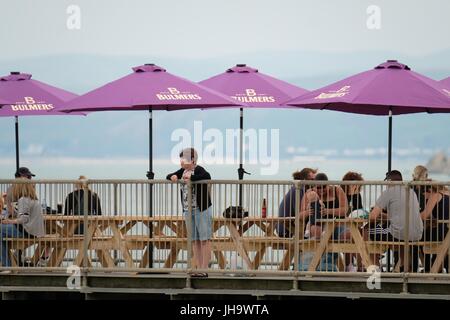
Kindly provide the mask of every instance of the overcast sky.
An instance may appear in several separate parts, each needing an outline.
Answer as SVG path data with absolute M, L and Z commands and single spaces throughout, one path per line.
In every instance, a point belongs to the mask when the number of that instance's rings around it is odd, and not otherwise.
M 62 53 L 127 54 L 149 53 L 174 57 L 207 57 L 224 56 L 241 52 L 278 51 L 319 51 L 328 52 L 386 50 L 417 56 L 438 52 L 449 48 L 450 12 L 450 1 L 446 0 L 330 0 L 310 1 L 288 0 L 166 0 L 38 0 L 1 0 L 0 20 L 1 58 L 13 58 Z M 66 25 L 69 15 L 66 11 L 69 5 L 78 5 L 81 13 L 81 30 L 69 30 Z M 367 8 L 374 4 L 380 8 L 381 27 L 378 31 L 367 29 L 367 21 L 373 13 L 367 14 Z

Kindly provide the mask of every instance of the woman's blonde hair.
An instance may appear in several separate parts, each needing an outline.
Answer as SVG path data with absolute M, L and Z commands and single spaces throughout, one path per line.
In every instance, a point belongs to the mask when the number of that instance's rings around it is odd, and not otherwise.
M 13 184 L 12 191 L 12 197 L 13 201 L 17 201 L 21 198 L 24 197 L 29 198 L 33 200 L 37 200 L 38 199 L 36 193 L 35 186 L 34 184 L 26 183 L 21 184 L 17 183 L 19 184 Z
M 421 165 L 419 165 L 415 167 L 412 175 L 414 181 L 423 181 L 427 180 L 428 176 L 428 169 L 425 167 Z

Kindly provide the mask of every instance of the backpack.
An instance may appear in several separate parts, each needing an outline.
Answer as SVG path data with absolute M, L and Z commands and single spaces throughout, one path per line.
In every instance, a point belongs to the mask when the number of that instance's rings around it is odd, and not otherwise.
M 241 218 L 248 217 L 249 214 L 248 211 L 244 211 L 244 209 L 240 206 L 231 206 L 227 208 L 226 208 L 222 215 L 226 218 Z

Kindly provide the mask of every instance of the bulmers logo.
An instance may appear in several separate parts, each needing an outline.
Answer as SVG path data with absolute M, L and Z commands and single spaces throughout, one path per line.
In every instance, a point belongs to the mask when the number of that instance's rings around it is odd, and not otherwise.
M 450 97 L 450 91 L 446 89 L 442 89 L 446 95 Z
M 345 86 L 337 90 L 330 91 L 327 93 L 322 93 L 315 97 L 314 99 L 321 99 L 338 98 L 343 97 L 349 93 L 351 92 L 349 90 L 351 86 Z
M 237 94 L 234 96 L 230 96 L 234 99 L 240 101 L 238 102 L 251 103 L 262 103 L 275 102 L 275 97 L 266 95 L 266 94 L 257 93 L 255 89 L 245 89 L 245 93 L 243 94 Z
M 53 104 L 47 104 L 41 101 L 37 101 L 32 97 L 24 97 L 24 101 L 16 102 L 16 104 L 12 105 L 11 106 L 12 111 L 48 111 L 54 109 Z
M 156 95 L 159 100 L 202 100 L 201 96 L 197 94 L 193 94 L 189 92 L 181 92 L 176 88 L 172 87 L 168 87 L 168 91 L 157 94 Z

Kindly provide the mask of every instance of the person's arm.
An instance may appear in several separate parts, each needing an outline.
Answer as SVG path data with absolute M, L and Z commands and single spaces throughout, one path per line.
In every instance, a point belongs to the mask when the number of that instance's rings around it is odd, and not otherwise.
M 96 213 L 97 215 L 101 215 L 102 213 L 101 206 L 101 202 L 97 194 L 95 194 L 95 203 L 96 209 L 95 207 Z
M 173 175 L 177 176 L 178 179 L 181 179 L 182 177 L 182 175 L 184 170 L 185 169 L 181 168 L 180 169 L 173 173 L 168 174 L 166 177 L 167 180 L 171 180 L 171 178 Z
M 306 191 L 300 203 L 300 219 L 303 220 L 310 216 L 313 212 L 310 205 L 308 205 L 308 197 Z
M 12 197 L 12 185 L 7 191 L 6 201 L 8 216 L 10 217 L 14 216 L 13 200 Z
M 211 176 L 210 175 L 204 168 L 197 166 L 194 171 L 194 175 L 193 173 L 190 178 L 192 182 L 193 181 L 210 180 L 211 180 Z
M 71 201 L 70 198 L 73 197 L 73 193 L 68 193 L 70 194 L 66 196 L 64 207 L 64 215 L 68 215 L 71 207 L 70 202 Z
M 347 214 L 348 208 L 348 201 L 344 192 L 341 187 L 335 187 L 336 192 L 335 193 L 335 194 L 338 198 L 339 204 L 339 208 L 329 209 L 324 209 L 322 215 L 327 216 L 325 215 L 330 215 L 335 217 L 338 216 L 344 216 Z
M 25 198 L 22 198 L 18 200 L 18 214 L 17 218 L 13 219 L 6 219 L 2 220 L 2 224 L 24 224 L 28 222 L 29 221 L 30 207 Z
M 376 221 L 382 214 L 382 208 L 375 206 L 371 211 L 369 215 L 369 220 L 372 221 Z
M 430 198 L 426 201 L 426 205 L 425 208 L 420 214 L 422 220 L 425 220 L 430 218 L 432 214 L 432 212 L 437 203 L 442 199 L 442 195 L 439 193 L 434 193 L 436 194 L 432 194 Z

